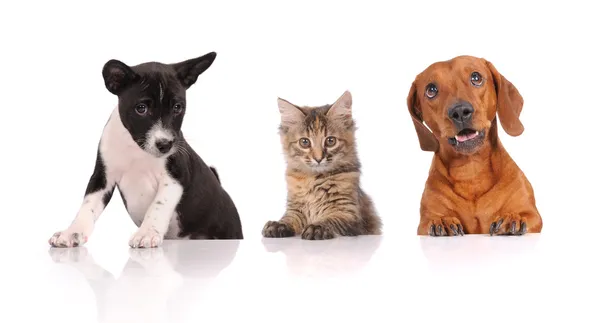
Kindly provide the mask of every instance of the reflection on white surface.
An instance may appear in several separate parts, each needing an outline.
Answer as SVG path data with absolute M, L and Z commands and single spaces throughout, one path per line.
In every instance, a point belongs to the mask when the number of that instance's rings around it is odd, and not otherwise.
M 248 322 L 253 320 L 295 322 L 339 322 L 343 321 L 410 322 L 442 320 L 446 322 L 478 322 L 483 318 L 488 322 L 532 322 L 554 318 L 579 322 L 591 322 L 589 314 L 596 307 L 600 268 L 596 260 L 598 242 L 591 238 L 579 238 L 572 236 L 562 241 L 532 234 L 521 237 L 466 236 L 462 237 L 416 237 L 368 236 L 318 241 L 305 241 L 297 238 L 232 241 L 167 241 L 162 248 L 137 250 L 105 247 L 96 248 L 100 262 L 84 247 L 69 249 L 50 249 L 49 275 L 36 292 L 51 301 L 52 307 L 46 310 L 61 316 L 60 322 L 163 322 Z M 129 255 L 121 272 L 109 267 L 117 257 L 114 253 L 129 250 Z M 104 269 L 100 263 L 110 264 Z
M 492 266 L 500 266 L 520 260 L 525 261 L 535 255 L 535 248 L 540 235 L 534 234 L 520 236 L 498 236 L 490 237 L 486 235 L 469 235 L 458 237 L 428 237 L 426 236 L 418 237 L 423 254 L 427 260 L 429 269 L 436 271 L 464 271 L 466 268 L 470 270 L 476 270 Z
M 593 242 L 583 236 L 565 235 L 563 240 L 552 240 L 540 234 L 529 234 L 521 237 L 505 236 L 470 235 L 458 238 L 442 238 L 420 237 L 420 246 L 426 261 L 429 278 L 424 280 L 419 293 L 430 302 L 436 305 L 436 310 L 445 313 L 456 311 L 465 306 L 470 317 L 486 317 L 486 321 L 507 321 L 529 322 L 552 319 L 565 320 L 576 322 L 592 322 L 597 320 L 587 314 L 598 305 L 597 290 L 600 286 L 598 276 L 598 262 L 583 253 Z
M 483 313 L 488 309 L 493 309 L 493 303 L 506 303 L 511 293 L 527 299 L 529 294 L 535 294 L 549 282 L 539 281 L 536 272 L 542 267 L 547 266 L 547 259 L 540 258 L 541 254 L 537 253 L 536 246 L 540 236 L 532 234 L 518 237 L 508 236 L 469 235 L 458 237 L 418 237 L 422 253 L 425 258 L 427 271 L 431 275 L 428 279 L 424 279 L 421 285 L 429 301 L 434 302 L 441 311 L 455 311 L 455 302 L 462 303 L 461 299 L 468 295 L 481 295 L 469 301 L 469 305 L 474 308 L 470 311 Z M 532 314 L 521 308 L 516 308 L 513 313 L 527 316 Z M 446 291 L 457 297 L 453 302 L 448 302 Z
M 206 245 L 168 241 L 160 248 L 148 249 L 129 249 L 129 258 L 120 276 L 116 278 L 96 263 L 85 247 L 65 249 L 52 247 L 49 251 L 52 261 L 70 266 L 82 274 L 93 291 L 96 301 L 98 322 L 180 322 L 179 315 L 189 310 L 187 306 L 196 302 L 200 303 L 206 295 L 203 294 L 213 278 L 233 261 L 239 245 L 239 240 L 221 242 L 218 248 L 212 248 Z
M 270 253 L 276 253 L 280 252 L 285 255 L 287 268 L 291 274 L 297 277 L 320 278 L 327 278 L 351 275 L 361 270 L 369 261 L 380 245 L 382 238 L 381 236 L 365 236 L 360 238 L 360 242 L 355 238 L 340 238 L 322 241 L 307 241 L 299 238 L 279 239 L 266 238 L 262 240 L 265 250 Z

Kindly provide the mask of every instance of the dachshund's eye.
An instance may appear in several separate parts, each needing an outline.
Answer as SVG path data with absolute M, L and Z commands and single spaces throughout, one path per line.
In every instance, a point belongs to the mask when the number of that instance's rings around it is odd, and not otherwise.
M 483 78 L 480 73 L 476 72 L 473 72 L 471 75 L 471 82 L 473 85 L 478 87 L 482 85 L 483 81 Z
M 427 85 L 425 93 L 428 98 L 433 98 L 438 94 L 438 90 L 436 85 L 432 83 L 431 83 Z

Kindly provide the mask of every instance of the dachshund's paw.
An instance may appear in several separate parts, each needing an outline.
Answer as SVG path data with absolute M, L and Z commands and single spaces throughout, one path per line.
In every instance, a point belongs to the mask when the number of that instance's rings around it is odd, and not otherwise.
M 490 235 L 524 235 L 527 231 L 527 224 L 524 218 L 517 214 L 510 214 L 502 216 L 497 216 L 491 224 L 489 229 Z
M 292 228 L 288 225 L 284 223 L 277 221 L 268 221 L 265 225 L 262 231 L 263 237 L 272 238 L 280 238 L 291 237 L 295 235 L 295 233 Z
M 333 233 L 329 227 L 324 225 L 319 225 L 309 224 L 303 231 L 301 237 L 305 240 L 326 240 L 334 238 Z
M 455 236 L 464 235 L 464 229 L 459 219 L 449 216 L 436 219 L 430 221 L 427 226 L 428 230 L 428 234 L 431 236 Z

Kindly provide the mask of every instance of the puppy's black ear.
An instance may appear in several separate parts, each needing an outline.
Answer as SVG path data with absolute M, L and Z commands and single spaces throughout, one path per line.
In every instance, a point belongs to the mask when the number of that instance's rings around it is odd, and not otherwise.
M 102 72 L 106 88 L 113 94 L 118 95 L 124 90 L 135 80 L 137 76 L 135 72 L 128 66 L 120 61 L 112 59 L 107 62 L 104 66 Z
M 172 64 L 182 85 L 187 89 L 197 81 L 198 76 L 208 69 L 212 64 L 215 59 L 217 54 L 214 51 L 197 58 L 187 60 L 176 64 Z

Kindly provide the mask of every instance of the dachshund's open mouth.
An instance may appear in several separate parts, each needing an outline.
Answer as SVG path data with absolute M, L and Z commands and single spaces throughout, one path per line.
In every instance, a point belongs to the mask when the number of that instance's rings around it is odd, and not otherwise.
M 479 132 L 473 129 L 471 129 L 467 128 L 460 131 L 454 138 L 456 142 L 461 143 L 474 139 L 479 136 Z
M 454 137 L 448 138 L 449 143 L 458 151 L 468 153 L 474 151 L 477 147 L 481 145 L 485 136 L 485 130 L 478 131 L 470 128 L 465 128 L 456 134 Z

